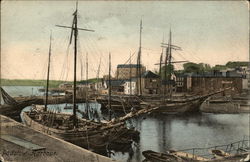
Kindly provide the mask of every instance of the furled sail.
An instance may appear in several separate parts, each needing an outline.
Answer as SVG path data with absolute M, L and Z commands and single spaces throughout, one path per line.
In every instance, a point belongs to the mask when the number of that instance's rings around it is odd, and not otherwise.
M 3 99 L 5 104 L 10 105 L 18 105 L 18 102 L 13 98 L 1 87 L 0 88 L 0 89 L 2 96 Z

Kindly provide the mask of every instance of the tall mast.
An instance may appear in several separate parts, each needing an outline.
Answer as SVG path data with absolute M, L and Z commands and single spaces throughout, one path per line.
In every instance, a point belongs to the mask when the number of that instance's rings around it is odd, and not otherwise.
M 172 62 L 171 63 L 172 55 L 172 49 L 173 48 L 169 48 L 169 66 L 171 66 Z M 170 30 L 170 35 L 169 42 L 169 46 L 171 47 L 172 42 L 171 29 Z M 171 77 L 172 71 L 170 67 L 169 70 L 169 78 L 168 78 L 170 81 Z
M 82 82 L 83 70 L 82 59 L 80 59 L 80 63 L 81 69 L 80 68 L 81 76 L 81 80 Z
M 130 97 L 132 93 L 132 85 L 131 87 L 132 83 L 131 84 L 132 81 L 132 77 L 131 79 L 132 75 L 132 71 L 131 67 L 132 69 L 131 62 L 131 52 L 130 55 L 130 78 L 129 76 L 130 80 L 129 79 L 130 83 Z
M 97 71 L 97 85 L 96 89 L 97 87 L 97 93 L 99 89 L 99 79 L 100 67 L 101 63 L 101 59 L 100 57 L 99 65 Z
M 49 51 L 48 64 L 47 79 L 46 88 L 46 92 L 45 107 L 45 111 L 47 111 L 48 99 L 48 92 L 49 82 L 50 66 L 51 52 L 51 47 L 52 33 L 50 36 L 50 42 Z
M 162 69 L 162 64 L 161 66 L 162 62 L 163 50 L 162 48 L 162 53 L 161 53 L 160 58 L 159 71 L 159 75 L 161 79 L 162 77 L 161 78 Z
M 168 61 L 169 53 L 169 48 L 170 48 L 168 44 L 168 47 L 166 49 L 166 53 L 164 65 L 164 98 L 165 100 L 166 91 L 167 77 L 167 67 L 168 63 L 167 65 Z
M 182 61 L 172 62 L 172 49 L 177 50 L 182 50 L 181 47 L 175 46 L 177 45 L 172 45 L 172 33 L 170 28 L 169 39 L 168 43 L 162 43 L 162 47 L 166 48 L 166 55 L 164 65 L 165 63 L 164 80 L 167 84 L 167 81 L 171 80 L 172 69 L 171 68 L 172 63 L 185 62 L 187 61 Z M 171 86 L 171 90 L 169 85 L 168 83 L 168 88 L 170 91 L 169 95 L 171 98 L 172 94 L 172 88 Z M 164 84 L 164 98 L 166 94 L 166 84 Z M 168 76 L 167 78 L 167 74 L 168 72 Z
M 89 119 L 89 110 L 88 95 L 88 53 L 86 53 L 86 86 L 87 84 L 86 93 L 86 109 L 87 119 Z
M 76 73 L 77 57 L 77 37 L 78 33 L 77 24 L 77 7 L 78 7 L 76 4 L 76 10 L 74 14 L 75 23 L 74 26 L 74 77 L 73 92 L 73 121 L 74 127 L 77 127 L 76 109 Z
M 172 35 L 171 31 L 171 27 L 170 29 L 170 32 L 169 45 L 170 46 L 169 51 L 169 76 L 168 80 L 171 80 L 171 76 L 172 72 L 171 68 L 172 66 L 171 67 L 172 62 L 171 64 L 172 54 L 172 50 L 171 46 L 172 42 L 172 38 L 171 33 Z M 173 89 L 172 85 L 169 85 L 170 92 L 169 95 L 170 99 L 172 96 L 172 87 Z
M 111 120 L 111 55 L 109 52 L 109 81 L 108 85 L 109 83 L 108 94 L 108 99 L 109 113 L 109 120 Z
M 161 77 L 162 73 L 162 64 L 161 66 L 162 62 L 163 50 L 162 48 L 162 52 L 160 56 L 160 60 L 159 71 L 160 81 L 162 84 L 162 75 Z M 158 90 L 157 88 L 157 92 L 158 94 Z M 162 91 L 160 90 L 159 90 L 160 92 Z
M 138 81 L 137 84 L 138 82 L 137 87 L 137 94 L 140 95 L 142 94 L 142 88 L 141 75 L 142 71 L 141 73 L 142 68 L 141 61 L 141 43 L 142 27 L 142 19 L 140 22 L 140 35 L 139 44 L 139 48 L 137 60 L 137 77 Z
M 73 124 L 75 129 L 77 126 L 76 109 L 76 71 L 77 55 L 77 42 L 78 30 L 81 30 L 94 32 L 94 30 L 92 30 L 80 28 L 77 27 L 77 16 L 78 6 L 78 2 L 76 2 L 76 10 L 73 15 L 74 16 L 73 21 L 72 27 L 67 26 L 57 25 L 55 26 L 66 28 L 70 28 L 71 30 L 70 43 L 71 45 L 72 39 L 72 35 L 74 32 L 74 75 L 73 92 Z
M 162 77 L 161 78 L 162 69 L 162 60 L 164 49 L 164 47 L 162 47 L 162 51 L 160 57 L 159 71 L 160 80 Z M 162 45 L 164 42 L 164 37 L 163 35 Z

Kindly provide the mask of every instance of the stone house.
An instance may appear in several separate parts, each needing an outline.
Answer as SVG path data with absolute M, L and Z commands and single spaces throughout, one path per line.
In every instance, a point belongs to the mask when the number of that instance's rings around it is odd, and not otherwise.
M 141 73 L 143 74 L 146 70 L 146 67 L 142 65 L 132 64 L 121 64 L 117 65 L 116 75 L 116 79 L 128 79 L 137 77 L 137 67 L 141 69 Z

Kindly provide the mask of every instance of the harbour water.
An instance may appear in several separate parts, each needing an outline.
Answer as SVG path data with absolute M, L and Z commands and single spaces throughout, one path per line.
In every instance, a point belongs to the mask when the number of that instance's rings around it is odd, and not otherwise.
M 249 114 L 221 114 L 199 113 L 200 114 L 178 115 L 158 115 L 142 116 L 139 118 L 134 119 L 128 123 L 132 123 L 135 128 L 140 131 L 140 140 L 138 144 L 133 144 L 133 148 L 128 152 L 115 152 L 111 156 L 111 158 L 123 161 L 142 161 L 144 158 L 141 153 L 142 151 L 149 150 L 164 152 L 170 149 L 182 150 L 183 149 L 197 147 L 208 147 L 218 145 L 227 144 L 232 142 L 241 140 L 244 138 L 249 138 Z M 9 94 L 13 96 L 26 95 L 32 95 L 32 87 L 34 96 L 37 92 L 39 95 L 38 89 L 41 87 L 33 87 L 29 86 L 19 87 L 10 86 L 8 87 L 3 87 Z M 50 105 L 51 110 L 52 108 L 71 113 L 72 110 L 64 110 L 63 108 L 66 104 L 61 104 L 59 105 Z M 100 105 L 95 103 L 90 105 L 91 107 L 98 110 L 98 115 L 102 116 L 100 110 Z M 79 109 L 84 111 L 85 108 L 85 104 L 79 104 Z M 25 108 L 26 110 L 29 108 Z

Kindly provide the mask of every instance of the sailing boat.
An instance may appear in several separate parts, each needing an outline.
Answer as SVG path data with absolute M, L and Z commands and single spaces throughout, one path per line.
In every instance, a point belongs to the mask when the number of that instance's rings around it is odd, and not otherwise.
M 80 118 L 76 115 L 76 73 L 77 51 L 77 40 L 78 30 L 93 31 L 93 30 L 78 28 L 77 25 L 77 4 L 76 6 L 76 10 L 73 15 L 74 16 L 73 21 L 72 27 L 57 25 L 58 27 L 71 28 L 71 33 L 70 44 L 74 33 L 74 72 L 73 105 L 73 115 L 69 114 L 65 114 L 54 111 L 48 110 L 48 97 L 49 75 L 50 67 L 51 45 L 51 36 L 50 39 L 49 56 L 47 77 L 46 98 L 45 105 L 34 105 L 31 110 L 31 111 L 23 113 L 23 120 L 26 125 L 34 129 L 54 136 L 70 142 L 77 145 L 84 147 L 88 149 L 92 149 L 96 151 L 100 150 L 104 151 L 108 145 L 113 143 L 126 144 L 131 144 L 131 140 L 124 138 L 130 133 L 131 136 L 131 130 L 127 129 L 124 122 L 118 121 L 120 120 L 107 123 L 95 122 L 88 120 Z
M 187 96 L 183 98 L 173 98 L 173 89 L 171 83 L 173 83 L 173 80 L 171 80 L 171 76 L 173 72 L 171 71 L 172 61 L 172 49 L 177 50 L 181 50 L 181 48 L 175 45 L 172 45 L 172 33 L 170 29 L 169 37 L 169 41 L 167 44 L 163 42 L 161 46 L 166 48 L 166 52 L 165 61 L 166 62 L 162 63 L 163 51 L 163 49 L 160 58 L 160 64 L 159 69 L 160 73 L 162 70 L 162 66 L 160 65 L 164 64 L 164 78 L 162 79 L 161 80 L 164 85 L 163 94 L 164 95 L 160 94 L 160 95 L 153 98 L 150 96 L 142 96 L 141 99 L 147 103 L 151 103 L 151 105 L 158 106 L 159 108 L 153 112 L 168 113 L 179 113 L 194 112 L 198 112 L 199 110 L 200 105 L 209 97 L 216 94 L 220 93 L 226 90 L 226 89 L 221 90 L 199 96 Z M 179 61 L 175 63 L 181 62 L 185 62 L 183 61 Z M 160 75 L 161 77 L 161 72 Z
M 171 66 L 173 62 L 174 63 L 183 62 L 185 61 L 172 62 L 172 49 L 177 50 L 181 50 L 181 48 L 175 45 L 172 45 L 172 33 L 170 29 L 169 38 L 169 43 L 167 44 L 163 42 L 161 46 L 166 48 L 166 54 L 164 63 L 162 62 L 163 56 L 163 49 L 160 58 L 160 64 L 159 71 L 162 72 L 162 64 L 165 64 L 164 71 L 164 77 L 160 79 L 164 85 L 164 88 L 159 88 L 160 94 L 154 96 L 150 95 L 143 94 L 142 80 L 141 75 L 141 42 L 142 24 L 141 20 L 140 27 L 140 34 L 139 49 L 137 59 L 137 81 L 136 85 L 137 95 L 131 96 L 126 96 L 112 97 L 112 103 L 111 110 L 121 112 L 126 112 L 131 111 L 131 107 L 138 109 L 146 108 L 149 104 L 154 107 L 160 107 L 153 112 L 169 113 L 174 114 L 179 113 L 194 112 L 198 112 L 201 104 L 209 97 L 216 94 L 220 93 L 226 89 L 199 96 L 188 96 L 184 98 L 173 98 L 173 92 L 172 85 L 169 84 L 175 82 L 171 78 L 172 73 L 171 68 L 166 68 Z M 104 105 L 103 108 L 110 108 L 107 106 L 108 102 L 103 99 L 98 99 L 98 101 Z M 131 102 L 132 100 L 132 104 L 130 104 Z
M 140 22 L 140 31 L 139 48 L 138 52 L 136 69 L 137 83 L 137 87 L 136 91 L 137 91 L 138 96 L 137 96 L 135 96 L 131 94 L 128 96 L 114 96 L 116 95 L 110 96 L 112 95 L 104 96 L 98 96 L 96 99 L 96 101 L 102 105 L 102 109 L 103 111 L 107 110 L 117 112 L 123 112 L 126 114 L 132 110 L 130 109 L 139 110 L 141 109 L 140 105 L 141 101 L 139 97 L 138 97 L 139 96 L 142 95 L 142 81 L 141 74 L 142 76 L 141 65 L 141 44 L 142 24 L 142 19 Z M 132 88 L 131 85 L 131 55 L 130 57 L 130 87 L 131 89 Z M 109 95 L 111 92 L 111 79 L 109 78 Z M 130 92 L 132 92 L 132 90 L 130 89 Z
M 24 108 L 38 102 L 42 102 L 42 101 L 32 97 L 24 100 L 17 100 L 12 97 L 1 87 L 0 88 L 0 92 L 2 96 L 4 103 L 4 105 L 1 105 L 0 108 L 0 114 L 10 117 L 15 120 L 19 122 L 21 122 L 21 119 L 20 114 L 23 109 Z

